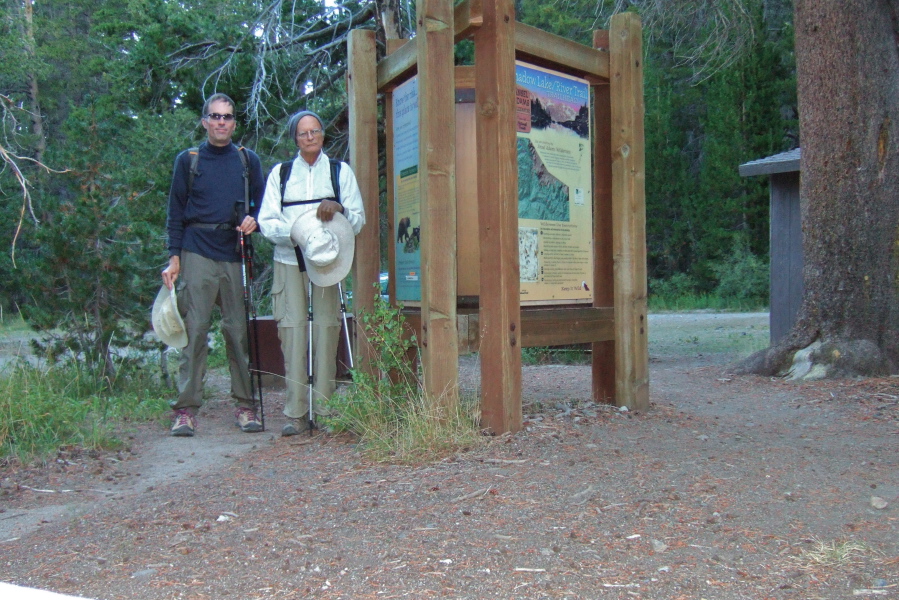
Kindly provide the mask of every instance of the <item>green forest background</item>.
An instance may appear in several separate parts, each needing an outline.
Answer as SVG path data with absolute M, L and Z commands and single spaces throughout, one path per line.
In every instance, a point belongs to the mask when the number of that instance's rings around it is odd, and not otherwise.
M 259 152 L 266 171 L 296 151 L 283 134 L 287 116 L 300 109 L 314 109 L 328 121 L 330 155 L 346 158 L 345 33 L 350 27 L 377 27 L 375 5 L 353 2 L 331 9 L 316 1 L 260 3 L 244 0 L 122 0 L 45 0 L 33 5 L 33 21 L 28 18 L 29 1 L 4 0 L 0 26 L 0 94 L 4 159 L 0 176 L 0 202 L 7 217 L 2 232 L 5 251 L 0 254 L 0 303 L 6 313 L 18 311 L 38 330 L 67 332 L 47 343 L 51 354 L 72 350 L 103 361 L 111 344 L 145 344 L 149 310 L 166 263 L 165 214 L 171 170 L 176 153 L 203 140 L 199 119 L 204 96 L 227 92 L 240 106 L 237 141 Z M 657 2 L 519 0 L 516 6 L 519 21 L 589 45 L 594 29 L 607 28 L 609 15 L 623 7 L 640 13 L 644 24 L 647 242 L 651 307 L 672 307 L 685 298 L 705 298 L 708 304 L 749 308 L 765 306 L 768 292 L 768 183 L 765 177 L 740 178 L 737 165 L 799 146 L 791 4 L 788 0 L 748 0 L 708 10 L 715 3 L 679 2 L 666 14 Z M 260 285 L 264 286 L 270 249 L 260 240 L 257 259 Z M 412 5 L 399 3 L 401 25 L 410 26 Z M 471 44 L 457 45 L 459 64 L 471 59 Z M 42 135 L 28 111 L 42 114 Z M 26 200 L 16 166 L 29 186 Z

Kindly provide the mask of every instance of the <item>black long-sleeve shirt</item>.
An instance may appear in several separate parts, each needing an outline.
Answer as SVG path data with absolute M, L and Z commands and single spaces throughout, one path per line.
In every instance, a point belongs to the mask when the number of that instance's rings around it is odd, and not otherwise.
M 194 178 L 190 198 L 187 197 L 191 157 L 189 151 L 181 152 L 176 158 L 169 198 L 167 227 L 169 255 L 180 255 L 183 249 L 213 260 L 229 262 L 240 262 L 240 255 L 237 249 L 238 235 L 234 229 L 243 218 L 245 192 L 242 162 L 235 144 L 219 147 L 204 142 L 199 148 L 198 174 Z M 249 175 L 250 216 L 257 217 L 265 185 L 260 158 L 253 152 L 246 149 Z M 213 224 L 234 224 L 230 229 L 213 229 L 188 225 L 192 223 Z

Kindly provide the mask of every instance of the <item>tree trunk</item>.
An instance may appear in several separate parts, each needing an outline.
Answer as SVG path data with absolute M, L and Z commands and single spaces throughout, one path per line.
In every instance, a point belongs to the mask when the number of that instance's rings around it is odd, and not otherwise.
M 752 356 L 736 367 L 736 371 L 773 375 L 792 371 L 794 377 L 818 378 L 895 373 L 899 358 L 899 172 L 899 0 L 846 0 L 838 2 L 796 0 L 794 18 L 801 145 L 801 199 L 805 293 L 795 326 L 780 344 Z
M 28 85 L 29 107 L 31 113 L 32 129 L 35 139 L 34 159 L 42 163 L 46 147 L 46 139 L 44 134 L 43 119 L 40 108 L 39 97 L 38 79 L 36 74 L 33 70 L 28 73 Z M 33 0 L 24 0 L 24 20 L 25 26 L 24 39 L 26 52 L 34 65 L 36 57 L 33 18 Z
M 378 0 L 380 21 L 384 32 L 384 39 L 401 39 L 405 37 L 402 25 L 400 21 L 400 9 L 399 0 Z

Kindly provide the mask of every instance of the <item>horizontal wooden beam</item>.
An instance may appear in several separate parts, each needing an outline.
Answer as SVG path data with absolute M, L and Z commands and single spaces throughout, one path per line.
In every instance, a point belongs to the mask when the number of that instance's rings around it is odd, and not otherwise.
M 610 307 L 594 307 L 586 306 L 573 308 L 523 309 L 521 313 L 522 332 L 521 345 L 525 347 L 564 345 L 614 340 L 614 309 Z
M 584 307 L 568 308 L 521 309 L 522 334 L 520 339 L 522 347 L 538 347 L 593 343 L 614 340 L 614 309 L 610 307 Z M 473 353 L 479 351 L 479 316 L 477 312 L 464 312 L 460 309 L 457 315 L 458 345 L 460 354 Z M 417 336 L 421 340 L 421 325 L 420 312 L 416 309 L 407 309 L 402 312 L 407 324 L 415 331 Z
M 516 56 L 521 60 L 592 80 L 609 78 L 609 54 L 521 23 L 515 23 L 515 40 Z M 377 83 L 379 92 L 387 92 L 417 72 L 417 45 L 415 39 L 410 39 L 400 48 L 380 61 L 377 70 Z M 454 38 L 456 42 L 471 37 L 473 33 L 483 22 L 481 0 L 467 0 L 454 8 Z
M 456 42 L 471 37 L 475 29 L 481 26 L 483 22 L 482 4 L 482 0 L 467 0 L 455 6 L 454 13 L 454 33 Z
M 516 23 L 515 34 L 516 57 L 521 60 L 565 72 L 574 76 L 608 79 L 610 73 L 608 53 L 572 41 L 521 23 Z
M 406 41 L 404 45 L 381 60 L 377 66 L 377 88 L 380 93 L 388 92 L 417 72 L 417 61 L 418 53 L 416 39 Z
M 455 81 L 456 91 L 463 90 L 470 90 L 471 100 L 473 103 L 475 83 L 475 71 L 473 66 L 455 66 Z M 458 100 L 458 93 L 457 95 L 457 102 Z
M 416 39 L 410 39 L 401 48 L 393 52 L 380 61 L 377 72 L 378 80 L 378 91 L 383 92 L 389 91 L 417 72 L 417 48 Z M 454 38 L 456 42 L 471 36 L 474 29 L 480 26 L 482 21 L 481 10 L 481 0 L 469 0 L 458 5 L 454 9 Z

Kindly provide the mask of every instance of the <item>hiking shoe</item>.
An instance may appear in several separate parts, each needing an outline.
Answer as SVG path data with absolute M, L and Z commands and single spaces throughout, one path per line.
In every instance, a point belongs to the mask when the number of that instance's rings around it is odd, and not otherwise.
M 193 436 L 197 425 L 197 418 L 184 409 L 175 410 L 171 431 L 171 435 L 178 437 L 189 437 Z
M 245 407 L 238 407 L 235 414 L 236 420 L 236 425 L 244 432 L 252 433 L 262 431 L 262 425 L 255 412 L 253 409 Z
M 281 431 L 281 435 L 285 437 L 297 435 L 309 430 L 309 424 L 308 419 L 304 418 L 287 418 L 286 422 Z

